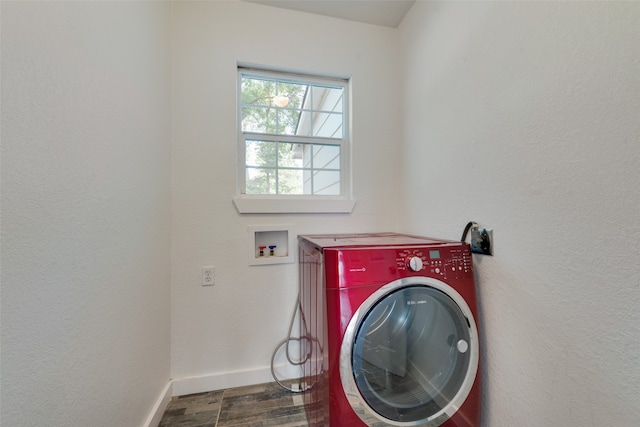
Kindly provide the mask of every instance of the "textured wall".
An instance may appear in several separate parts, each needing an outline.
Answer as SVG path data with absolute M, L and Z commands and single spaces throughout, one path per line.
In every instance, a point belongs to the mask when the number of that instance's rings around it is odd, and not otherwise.
M 248 267 L 247 225 L 293 224 L 295 233 L 387 230 L 393 228 L 396 196 L 397 74 L 396 32 L 389 28 L 356 23 L 242 2 L 180 2 L 173 5 L 172 48 L 173 179 L 172 248 L 172 372 L 174 378 L 212 377 L 205 387 L 237 385 L 239 381 L 269 381 L 268 367 L 273 349 L 286 334 L 297 291 L 297 264 Z M 232 201 L 236 188 L 236 61 L 352 76 L 353 114 L 353 192 L 358 204 L 351 215 L 239 215 Z M 200 286 L 200 266 L 215 265 L 217 285 L 210 287 Z
M 170 267 L 169 216 L 170 210 L 169 5 L 151 2 L 2 2 L 2 69 L 2 271 L 1 318 L 2 426 L 139 426 L 145 421 L 169 377 L 169 287 Z
M 483 426 L 636 426 L 640 417 L 640 298 L 640 145 L 640 4 L 600 2 L 466 2 L 417 2 L 400 28 L 402 100 L 402 153 L 400 166 L 403 194 L 403 229 L 456 239 L 469 219 L 495 229 L 495 257 L 475 257 L 481 305 L 485 410 Z

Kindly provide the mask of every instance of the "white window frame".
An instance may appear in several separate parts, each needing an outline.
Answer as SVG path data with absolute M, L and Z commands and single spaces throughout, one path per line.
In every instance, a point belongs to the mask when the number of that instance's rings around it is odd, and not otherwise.
M 237 188 L 234 203 L 240 213 L 351 213 L 356 203 L 351 196 L 351 160 L 350 85 L 350 79 L 345 77 L 313 75 L 304 73 L 286 71 L 270 68 L 258 67 L 251 65 L 238 64 L 237 71 Z M 343 129 L 343 138 L 339 140 L 331 139 L 331 144 L 340 145 L 340 195 L 333 196 L 321 195 L 262 195 L 245 193 L 246 183 L 246 139 L 256 139 L 286 141 L 296 142 L 296 136 L 274 135 L 246 132 L 242 131 L 241 116 L 241 85 L 242 75 L 282 79 L 290 79 L 307 83 L 340 86 L 344 88 Z M 322 144 L 324 138 L 313 138 L 305 137 L 306 142 Z

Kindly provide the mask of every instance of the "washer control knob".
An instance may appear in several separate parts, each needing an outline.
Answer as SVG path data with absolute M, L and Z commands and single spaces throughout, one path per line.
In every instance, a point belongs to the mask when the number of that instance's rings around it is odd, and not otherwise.
M 415 256 L 408 258 L 407 264 L 408 268 L 413 271 L 420 271 L 423 267 L 423 262 L 421 258 L 416 256 Z

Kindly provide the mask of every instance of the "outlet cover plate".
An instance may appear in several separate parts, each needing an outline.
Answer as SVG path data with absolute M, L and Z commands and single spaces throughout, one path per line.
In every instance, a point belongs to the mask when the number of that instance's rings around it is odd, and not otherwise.
M 205 266 L 207 267 L 202 267 L 202 286 L 213 286 L 215 283 L 215 267 L 211 266 Z

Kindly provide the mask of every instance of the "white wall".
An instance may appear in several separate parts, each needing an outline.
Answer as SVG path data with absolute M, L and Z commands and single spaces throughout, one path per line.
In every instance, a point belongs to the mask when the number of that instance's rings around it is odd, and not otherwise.
M 173 5 L 172 45 L 173 185 L 172 240 L 172 375 L 177 381 L 173 392 L 178 394 L 251 382 L 270 381 L 269 362 L 276 344 L 285 337 L 297 293 L 297 264 L 248 267 L 247 225 L 293 224 L 295 233 L 304 233 L 390 230 L 395 225 L 397 122 L 397 54 L 396 33 L 393 29 L 351 22 L 241 2 L 178 2 Z M 236 65 L 238 61 L 302 70 L 352 76 L 353 116 L 353 191 L 357 204 L 352 215 L 239 215 L 232 202 L 236 189 Z M 200 266 L 216 266 L 216 286 L 202 288 Z
M 402 102 L 400 178 L 404 189 L 401 224 L 404 230 L 457 239 L 467 221 L 474 220 L 495 230 L 495 257 L 475 258 L 481 306 L 485 411 L 483 426 L 636 426 L 640 417 L 640 169 L 640 3 L 597 2 L 417 2 L 400 27 Z
M 170 213 L 169 4 L 153 2 L 1 2 L 2 67 L 2 299 L 1 398 L 2 426 L 138 426 L 144 424 L 167 384 L 170 373 L 170 288 Z

